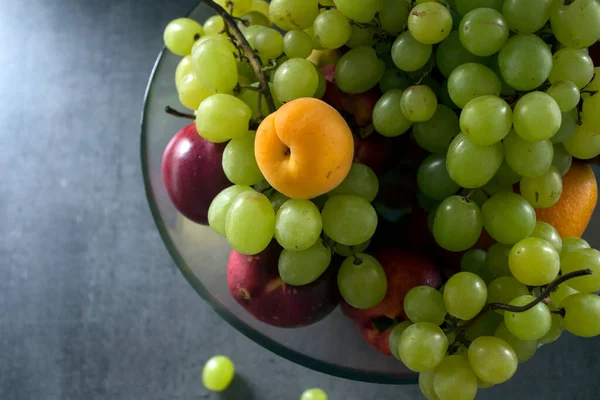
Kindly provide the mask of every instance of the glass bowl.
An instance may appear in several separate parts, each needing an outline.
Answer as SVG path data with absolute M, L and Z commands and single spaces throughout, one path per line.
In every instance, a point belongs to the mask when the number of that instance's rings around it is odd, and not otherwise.
M 309 327 L 293 329 L 276 328 L 258 321 L 243 309 L 231 296 L 227 287 L 226 268 L 230 248 L 226 240 L 215 233 L 209 227 L 195 224 L 179 214 L 172 204 L 163 185 L 161 171 L 161 160 L 164 149 L 174 134 L 190 121 L 165 114 L 166 105 L 180 106 L 174 83 L 174 73 L 180 57 L 163 50 L 158 56 L 147 86 L 141 122 L 141 156 L 146 192 L 151 211 L 162 238 L 175 263 L 196 292 L 216 310 L 233 327 L 268 350 L 306 367 L 332 375 L 349 379 L 376 383 L 397 384 L 413 384 L 417 382 L 417 374 L 409 370 L 394 358 L 380 355 L 365 342 L 351 320 L 345 317 L 339 309 L 323 320 Z M 596 249 L 600 244 L 597 233 L 600 229 L 600 218 L 593 217 L 584 237 Z M 210 16 L 209 9 L 199 5 L 190 12 L 190 17 L 198 21 L 203 21 Z M 600 169 L 593 166 L 597 176 Z
M 146 192 L 151 211 L 166 247 L 180 270 L 198 294 L 214 308 L 223 318 L 240 332 L 269 350 L 292 361 L 314 370 L 349 379 L 379 383 L 400 384 L 415 384 L 418 376 L 392 357 L 381 356 L 365 342 L 351 320 L 347 318 L 337 309 L 325 319 L 309 327 L 293 329 L 275 328 L 258 321 L 244 310 L 231 296 L 227 287 L 226 268 L 230 248 L 226 240 L 215 233 L 209 227 L 195 224 L 179 214 L 172 204 L 163 185 L 161 173 L 161 160 L 164 149 L 173 135 L 191 121 L 167 115 L 164 110 L 167 105 L 181 108 L 174 83 L 174 72 L 180 58 L 164 50 L 158 56 L 147 87 L 141 122 L 141 156 Z M 194 19 L 202 22 L 209 16 L 208 9 L 198 5 L 189 15 Z

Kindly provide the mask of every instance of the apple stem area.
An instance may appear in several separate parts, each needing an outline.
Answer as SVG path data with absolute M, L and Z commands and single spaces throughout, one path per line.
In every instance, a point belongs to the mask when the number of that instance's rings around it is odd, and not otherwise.
M 230 13 L 212 0 L 199 0 L 203 3 L 214 10 L 219 16 L 221 16 L 226 24 L 227 28 L 226 32 L 234 44 L 242 51 L 252 67 L 260 83 L 260 91 L 265 98 L 269 112 L 272 113 L 276 111 L 275 105 L 268 82 L 264 74 L 260 57 L 253 50 L 236 23 L 236 20 L 230 14 L 233 9 L 233 4 L 229 2 Z

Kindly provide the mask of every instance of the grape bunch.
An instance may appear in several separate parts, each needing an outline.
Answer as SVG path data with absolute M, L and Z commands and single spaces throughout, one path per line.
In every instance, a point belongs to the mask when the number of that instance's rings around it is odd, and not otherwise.
M 538 220 L 536 211 L 555 207 L 563 195 L 563 177 L 568 174 L 575 159 L 588 160 L 600 156 L 600 71 L 592 58 L 600 39 L 600 3 L 596 0 L 448 0 L 444 1 L 366 0 L 202 0 L 218 13 L 201 24 L 186 18 L 175 19 L 165 28 L 164 41 L 170 51 L 183 57 L 175 70 L 175 83 L 181 104 L 192 110 L 199 141 L 221 146 L 222 172 L 231 184 L 220 188 L 207 209 L 207 223 L 239 253 L 254 257 L 275 241 L 282 248 L 277 263 L 279 277 L 286 285 L 303 286 L 316 282 L 330 268 L 337 268 L 337 287 L 346 305 L 357 310 L 371 310 L 390 295 L 389 275 L 372 251 L 381 218 L 389 218 L 382 203 L 380 159 L 353 155 L 354 148 L 369 135 L 391 141 L 404 137 L 405 151 L 392 156 L 396 164 L 410 161 L 411 143 L 426 153 L 414 167 L 415 197 L 429 215 L 429 229 L 437 246 L 445 251 L 461 253 L 460 271 L 450 277 L 441 289 L 423 285 L 414 286 L 403 298 L 404 321 L 395 320 L 389 335 L 389 352 L 419 374 L 419 386 L 428 400 L 473 400 L 478 390 L 504 382 L 514 375 L 519 364 L 532 357 L 539 344 L 556 342 L 563 330 L 584 337 L 600 335 L 600 252 L 578 237 L 562 237 L 554 226 Z M 484 238 L 493 240 L 489 246 L 480 245 Z

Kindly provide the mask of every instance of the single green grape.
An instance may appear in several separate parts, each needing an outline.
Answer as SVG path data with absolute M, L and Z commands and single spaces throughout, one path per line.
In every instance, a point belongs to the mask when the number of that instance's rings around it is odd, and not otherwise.
M 331 250 L 324 245 L 319 239 L 314 245 L 304 250 L 298 251 L 291 251 L 284 249 L 281 253 L 278 262 L 279 275 L 284 282 L 290 285 L 297 286 L 301 286 L 309 284 L 317 280 L 323 274 L 330 264 L 332 256 Z
M 340 12 L 336 10 L 328 10 L 319 14 L 319 15 L 314 22 L 313 27 L 317 41 L 325 48 L 330 49 L 336 49 L 344 45 L 349 39 L 351 35 L 351 27 L 347 18 Z
M 566 175 L 570 169 L 571 165 L 572 165 L 573 157 L 568 153 L 563 144 L 559 143 L 554 145 L 554 155 L 552 163 L 558 170 L 561 176 Z
M 191 72 L 181 78 L 177 85 L 179 100 L 186 107 L 195 110 L 197 110 L 202 101 L 213 94 L 214 92 L 203 87 L 200 83 L 194 72 Z
M 391 34 L 396 35 L 403 31 L 407 27 L 408 17 L 410 12 L 411 4 L 410 0 L 383 0 L 383 7 L 378 15 L 382 29 Z
M 539 238 L 545 240 L 552 245 L 558 254 L 562 254 L 561 253 L 563 246 L 561 237 L 555 228 L 551 225 L 545 222 L 541 221 L 537 221 L 534 231 L 531 233 L 530 237 Z
M 223 171 L 229 180 L 236 184 L 250 186 L 258 183 L 264 179 L 256 161 L 254 153 L 254 144 L 255 132 L 251 131 L 240 138 L 232 139 L 227 145 L 223 153 L 222 162 Z
M 557 81 L 545 92 L 552 97 L 556 102 L 562 112 L 566 112 L 572 109 L 577 106 L 581 98 L 579 90 L 573 82 L 569 81 Z
M 421 43 L 414 39 L 409 31 L 405 31 L 397 37 L 392 46 L 391 54 L 394 64 L 401 70 L 409 72 L 416 71 L 423 67 L 429 60 L 432 54 L 432 45 Z
M 246 191 L 239 194 L 234 200 L 226 214 L 225 229 L 228 241 L 232 248 L 242 254 L 249 255 L 254 255 L 259 253 L 267 247 L 273 238 L 275 229 L 275 214 L 268 198 L 262 194 L 254 191 Z
M 457 192 L 460 188 L 450 177 L 446 168 L 446 156 L 438 154 L 432 154 L 425 159 L 418 168 L 417 177 L 417 184 L 419 189 L 427 196 L 435 200 L 443 200 Z
M 573 135 L 577 127 L 578 113 L 576 108 L 562 113 L 561 127 L 560 127 L 558 132 L 550 139 L 552 143 L 556 144 L 563 143 L 567 139 Z
M 177 66 L 175 74 L 175 84 L 178 89 L 180 82 L 184 76 L 190 73 L 194 74 L 194 71 L 191 59 L 191 55 L 185 55 L 180 61 Z M 196 109 L 197 107 L 193 108 Z
M 473 273 L 483 279 L 486 284 L 492 281 L 493 277 L 485 262 L 486 258 L 486 251 L 481 249 L 471 249 L 464 253 L 461 259 L 460 266 L 460 270 L 463 272 L 469 272 Z
M 498 278 L 505 276 L 512 276 L 510 270 L 508 261 L 512 245 L 508 245 L 500 243 L 494 243 L 488 250 L 486 254 L 486 265 L 494 277 Z
M 354 195 L 359 196 L 371 203 L 375 198 L 379 189 L 379 182 L 377 176 L 373 170 L 364 164 L 357 163 L 353 163 L 348 174 L 342 183 L 337 187 L 328 193 L 328 196 L 343 195 Z
M 363 243 L 372 237 L 377 227 L 377 214 L 371 204 L 363 198 L 355 195 L 338 195 L 329 198 L 325 204 L 321 214 L 323 223 L 323 230 L 330 238 L 339 243 L 350 246 L 358 245 Z
M 252 25 L 247 27 L 243 27 L 242 30 L 244 36 L 252 48 L 256 47 L 255 46 L 255 38 L 258 34 L 259 33 L 267 28 L 261 25 Z M 263 62 L 265 61 L 267 60 L 263 60 Z
M 552 68 L 552 54 L 549 48 L 544 41 L 537 36 L 532 34 L 517 34 L 508 39 L 505 46 L 500 51 L 498 55 L 498 62 L 500 71 L 507 84 L 517 90 L 524 91 L 529 91 L 535 89 L 544 83 L 548 78 Z
M 344 14 L 348 18 L 360 23 L 367 23 L 371 21 L 377 12 L 381 10 L 384 4 L 383 0 L 363 0 L 359 1 L 353 0 L 334 0 L 334 3 L 338 10 Z
M 239 185 L 233 185 L 220 192 L 212 201 L 208 210 L 208 218 L 209 226 L 217 233 L 222 236 L 226 236 L 225 223 L 227 213 L 231 205 L 237 196 L 242 193 L 248 191 L 253 191 L 252 187 Z
M 575 290 L 582 292 L 595 292 L 600 291 L 600 252 L 599 250 L 588 248 L 572 251 L 562 257 L 560 266 L 563 274 L 567 274 L 573 272 L 586 269 L 590 269 L 592 274 L 572 279 L 568 281 L 568 285 Z
M 515 30 L 519 33 L 534 33 L 543 27 L 550 18 L 550 12 L 552 5 L 552 0 L 532 0 L 525 2 L 521 0 L 504 0 L 502 10 L 503 15 L 511 29 Z
M 222 46 L 217 41 L 211 40 L 206 40 L 195 46 L 192 55 L 192 63 L 198 79 L 201 85 L 207 89 L 215 91 L 219 93 L 230 93 L 234 89 L 238 82 L 237 67 L 233 52 L 224 51 Z
M 345 301 L 353 307 L 360 309 L 364 309 L 376 306 L 382 301 L 387 292 L 387 278 L 382 266 L 374 257 L 364 253 L 359 253 L 355 255 L 347 258 L 342 264 L 338 272 L 337 279 L 337 283 L 341 294 Z
M 589 293 L 578 293 L 564 299 L 560 306 L 565 311 L 565 315 L 563 319 L 563 326 L 569 332 L 577 336 L 584 337 L 592 337 L 600 335 L 600 298 L 598 295 Z
M 559 285 L 557 289 L 550 293 L 550 299 L 549 308 L 552 310 L 558 310 L 560 307 L 560 305 L 565 298 L 574 294 L 578 293 L 580 292 L 570 287 L 567 283 L 562 283 L 564 284 Z
M 549 331 L 552 323 L 550 311 L 545 303 L 541 302 L 524 312 L 516 312 L 506 311 L 504 314 L 504 322 L 508 330 L 516 337 L 522 340 L 537 340 L 545 336 Z M 512 306 L 524 306 L 535 300 L 535 297 L 528 295 L 514 298 L 509 304 Z
M 497 10 L 486 8 L 479 8 L 468 12 L 462 19 L 458 30 L 461 43 L 469 52 L 481 57 L 490 56 L 498 52 L 504 45 L 507 41 L 509 34 L 509 26 L 501 13 Z
M 266 59 L 274 59 L 280 56 L 283 52 L 283 37 L 279 31 L 270 28 L 266 28 L 257 33 L 254 39 L 254 47 L 260 54 L 261 58 Z
M 418 145 L 422 148 L 433 153 L 446 153 L 450 144 L 456 135 L 460 133 L 459 118 L 450 108 L 442 104 L 438 104 L 434 116 L 427 121 L 413 124 L 413 136 Z
M 196 113 L 196 128 L 200 135 L 209 141 L 218 143 L 233 139 L 241 138 L 249 133 L 248 126 L 251 116 L 251 110 L 243 101 L 233 96 L 226 94 L 214 94 L 202 101 Z
M 433 381 L 434 371 L 432 370 L 430 371 L 426 371 L 419 374 L 418 382 L 419 388 L 424 397 L 428 400 L 439 400 L 439 398 L 435 392 L 433 386 Z
M 171 52 L 177 55 L 184 56 L 190 54 L 194 44 L 204 33 L 203 27 L 197 22 L 189 18 L 179 18 L 170 22 L 166 27 L 164 31 L 163 37 L 165 45 Z
M 276 71 L 273 82 L 275 95 L 280 101 L 285 102 L 304 97 L 312 97 L 318 88 L 319 82 L 319 76 L 312 63 L 304 59 L 294 58 L 284 62 Z
M 412 323 L 423 322 L 428 322 L 439 326 L 445 321 L 446 311 L 442 294 L 435 288 L 428 286 L 417 286 L 408 291 L 404 298 L 404 311 Z
M 589 243 L 585 240 L 578 237 L 566 237 L 562 239 L 563 246 L 560 254 L 562 258 L 563 257 L 572 252 L 583 249 L 589 249 L 590 247 Z
M 311 388 L 313 389 L 308 389 L 304 391 L 300 399 L 301 400 L 328 400 L 328 397 L 326 393 L 321 389 L 315 388 Z
M 494 384 L 499 384 L 505 382 L 515 374 L 518 364 L 518 359 L 516 353 L 507 342 L 499 338 L 492 336 L 483 336 L 474 340 L 470 345 L 468 349 L 468 354 L 469 364 L 480 380 Z
M 441 203 L 437 209 L 433 225 L 433 234 L 437 243 L 443 248 L 450 251 L 463 251 L 472 247 L 480 237 L 482 229 L 482 223 L 481 212 L 478 205 L 459 196 L 450 196 Z
M 478 97 L 486 95 L 499 96 L 501 92 L 502 85 L 500 80 L 493 70 L 481 64 L 473 63 L 464 63 L 453 70 L 448 79 L 448 91 L 453 102 L 460 108 L 464 108 L 468 102 Z
M 435 94 L 430 87 L 423 85 L 413 86 L 406 89 L 402 94 L 400 102 L 400 109 L 405 118 L 412 122 L 423 122 L 428 120 L 434 116 L 437 108 L 437 99 Z
M 499 338 L 503 340 L 510 345 L 515 352 L 519 363 L 523 363 L 527 361 L 533 357 L 538 348 L 538 340 L 522 340 L 518 338 L 511 333 L 506 326 L 504 322 L 502 322 L 495 331 L 494 336 Z
M 459 272 L 451 277 L 447 282 L 444 291 L 443 297 L 447 312 L 454 317 L 464 320 L 469 320 L 475 317 L 483 308 L 486 303 L 487 295 L 487 288 L 485 283 L 481 278 L 474 274 L 469 272 Z
M 533 286 L 542 286 L 550 283 L 559 275 L 561 263 L 559 254 L 548 241 L 535 237 L 528 237 L 516 243 L 511 252 L 509 258 L 509 267 L 514 277 L 519 281 L 526 285 Z
M 208 49 L 211 51 L 216 51 L 226 53 L 230 52 L 235 55 L 238 51 L 232 42 L 225 35 L 219 34 L 211 34 L 209 35 L 204 35 L 194 43 L 191 53 L 193 59 L 196 52 L 202 51 Z
M 385 64 L 382 60 L 378 58 L 374 49 L 368 46 L 359 46 L 347 52 L 337 63 L 335 76 L 338 87 L 343 91 L 347 93 L 362 93 L 374 87 L 380 80 L 385 70 Z
M 550 95 L 542 92 L 532 92 L 523 96 L 516 104 L 514 110 L 514 130 L 524 139 L 532 142 L 550 139 L 557 133 L 561 125 L 562 119 L 562 114 L 558 104 Z
M 205 387 L 211 391 L 220 392 L 226 389 L 232 382 L 235 372 L 235 368 L 233 362 L 228 357 L 221 355 L 214 356 L 208 360 L 204 366 L 202 373 L 202 380 Z
M 472 143 L 482 146 L 492 145 L 501 141 L 510 132 L 513 122 L 513 114 L 509 105 L 502 98 L 495 96 L 488 95 L 475 98 L 466 104 L 460 116 L 460 125 L 462 132 Z
M 225 23 L 222 17 L 217 15 L 215 15 L 210 17 L 204 22 L 203 27 L 205 35 L 218 34 L 223 31 L 225 27 Z
M 447 169 L 450 176 L 454 181 L 462 187 L 470 189 L 481 187 L 490 181 L 495 175 L 501 166 L 503 158 L 503 150 L 501 142 L 490 146 L 480 146 L 471 142 L 461 133 L 456 136 L 451 143 L 447 153 Z
M 537 177 L 523 177 L 520 182 L 520 190 L 521 194 L 530 204 L 536 208 L 546 208 L 551 207 L 558 202 L 562 194 L 563 187 L 561 174 L 553 164 L 545 175 Z
M 401 101 L 404 91 L 400 89 L 392 89 L 381 96 L 375 105 L 373 112 L 373 125 L 376 131 L 382 135 L 388 137 L 395 137 L 401 135 L 409 130 L 413 123 L 405 117 L 403 113 L 399 112 Z
M 279 27 L 284 30 L 290 31 L 295 30 L 310 28 L 319 14 L 318 1 L 316 0 L 271 0 L 269 8 L 269 17 L 272 22 Z
M 426 2 L 417 5 L 411 10 L 408 19 L 408 29 L 411 34 L 418 42 L 426 44 L 435 44 L 444 40 L 450 33 L 452 29 L 452 17 L 448 9 L 444 6 L 436 2 Z
M 394 67 L 386 69 L 379 83 L 379 87 L 383 94 L 389 91 L 396 89 L 405 90 L 412 85 L 410 78 L 402 71 Z
M 521 296 L 530 294 L 528 287 L 511 276 L 502 276 L 495 279 L 488 284 L 488 294 L 487 303 L 500 303 L 507 304 L 515 298 Z M 501 310 L 495 310 L 496 313 L 503 315 L 505 311 Z
M 400 356 L 398 351 L 399 347 L 400 340 L 402 333 L 413 323 L 410 321 L 404 321 L 397 324 L 391 331 L 389 335 L 388 345 L 392 354 L 396 359 L 400 360 Z
M 305 58 L 309 56 L 312 52 L 313 48 L 312 42 L 312 38 L 305 32 L 301 30 L 294 30 L 286 33 L 283 39 L 283 43 L 284 53 L 290 58 Z
M 442 362 L 449 346 L 448 340 L 441 328 L 434 324 L 426 322 L 418 322 L 407 327 L 402 334 L 399 342 L 398 351 L 401 361 L 410 369 L 416 372 L 422 372 L 434 369 Z
M 594 64 L 587 51 L 570 48 L 564 48 L 556 52 L 553 56 L 553 66 L 548 79 L 553 84 L 563 81 L 567 81 L 573 83 L 579 91 L 589 84 L 594 76 Z
M 291 251 L 301 251 L 309 248 L 317 243 L 322 230 L 322 220 L 319 210 L 315 204 L 309 200 L 290 199 L 281 205 L 276 215 L 275 237 L 279 244 L 285 249 Z
M 433 385 L 434 393 L 438 396 L 439 400 L 474 400 L 478 389 L 478 380 L 469 363 L 468 358 L 463 355 L 447 355 L 441 362 L 434 372 L 433 377 Z
M 507 162 L 514 171 L 522 176 L 533 177 L 541 176 L 547 173 L 551 166 L 554 155 L 554 149 L 552 143 L 546 140 L 531 142 L 524 139 L 512 129 L 503 141 L 504 153 Z
M 581 49 L 591 46 L 600 39 L 600 3 L 593 0 L 575 0 L 571 2 L 554 2 L 553 6 L 551 10 L 550 20 L 553 33 L 557 40 L 566 47 Z
M 564 141 L 563 144 L 565 148 L 573 157 L 584 160 L 591 159 L 600 155 L 600 136 L 598 133 L 598 128 L 588 125 L 585 119 L 583 119 L 583 124 L 576 127 L 574 134 Z
M 370 29 L 361 27 L 351 24 L 351 32 L 349 40 L 344 44 L 350 48 L 354 48 L 362 46 L 372 46 L 376 44 L 377 40 L 373 33 Z
M 552 314 L 551 319 L 552 317 L 552 322 L 551 327 L 547 334 L 539 340 L 539 343 L 544 344 L 549 344 L 554 342 L 560 338 L 564 329 L 563 326 L 562 317 L 556 314 Z
M 484 205 L 482 209 L 483 226 L 493 239 L 504 244 L 514 244 L 527 237 L 532 233 L 535 228 L 536 222 L 536 214 L 534 208 L 521 196 L 515 193 L 509 192 L 500 192 L 491 197 Z

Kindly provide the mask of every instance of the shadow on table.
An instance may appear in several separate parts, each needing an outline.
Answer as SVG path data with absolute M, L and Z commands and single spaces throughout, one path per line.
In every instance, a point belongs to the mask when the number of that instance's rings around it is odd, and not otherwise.
M 218 393 L 207 393 L 200 397 L 203 399 L 226 400 L 256 400 L 252 390 L 246 380 L 246 378 L 236 373 L 232 382 L 228 388 L 224 392 Z

